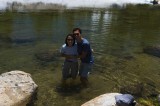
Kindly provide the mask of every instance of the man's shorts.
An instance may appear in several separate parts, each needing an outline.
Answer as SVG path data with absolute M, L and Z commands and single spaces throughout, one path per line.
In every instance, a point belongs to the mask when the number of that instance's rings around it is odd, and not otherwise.
M 66 78 L 72 77 L 73 79 L 76 78 L 76 77 L 78 73 L 78 62 L 71 62 L 65 61 L 62 67 L 62 75 L 63 79 L 68 79 Z
M 92 66 L 94 64 L 90 63 L 82 63 L 80 64 L 79 75 L 82 77 L 88 77 L 89 72 L 91 72 Z

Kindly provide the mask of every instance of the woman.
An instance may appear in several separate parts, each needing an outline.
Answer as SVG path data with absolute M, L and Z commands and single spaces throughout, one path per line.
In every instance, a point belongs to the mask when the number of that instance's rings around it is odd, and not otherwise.
M 61 56 L 65 57 L 65 59 L 62 70 L 62 81 L 65 86 L 66 84 L 66 80 L 71 77 L 74 81 L 75 80 L 77 76 L 78 70 L 78 59 L 76 58 L 78 54 L 77 51 L 77 44 L 75 43 L 75 39 L 73 35 L 74 34 L 68 34 L 65 39 L 65 44 L 63 44 L 60 51 L 61 55 Z

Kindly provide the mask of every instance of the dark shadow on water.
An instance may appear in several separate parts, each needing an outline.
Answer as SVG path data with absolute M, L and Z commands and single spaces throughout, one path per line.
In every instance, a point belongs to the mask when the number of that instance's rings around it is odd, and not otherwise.
M 74 94 L 82 92 L 80 91 L 86 88 L 81 86 L 83 85 L 79 84 L 76 84 L 78 85 L 72 85 L 65 87 L 61 85 L 56 85 L 55 87 L 55 91 L 64 96 L 70 96 Z
M 26 106 L 36 106 L 34 104 L 37 100 L 38 87 L 35 91 L 34 93 L 33 91 L 33 93 L 29 102 L 29 103 L 26 104 Z
M 71 96 L 75 94 L 82 92 L 81 91 L 86 89 L 90 87 L 89 86 L 85 87 L 81 85 L 83 84 L 79 83 L 75 85 L 66 86 L 58 85 L 57 84 L 54 88 L 54 90 L 60 94 L 60 95 L 65 96 Z

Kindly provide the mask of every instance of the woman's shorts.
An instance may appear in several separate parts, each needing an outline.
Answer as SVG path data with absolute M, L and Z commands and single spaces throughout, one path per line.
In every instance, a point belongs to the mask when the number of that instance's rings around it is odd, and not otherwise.
M 78 62 L 71 62 L 65 61 L 62 67 L 62 75 L 63 79 L 66 79 L 72 77 L 73 79 L 76 78 L 76 77 L 78 73 Z

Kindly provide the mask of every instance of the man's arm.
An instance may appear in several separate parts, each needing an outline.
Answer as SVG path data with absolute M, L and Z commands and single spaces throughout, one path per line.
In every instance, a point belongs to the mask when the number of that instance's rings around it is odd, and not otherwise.
M 83 51 L 81 55 L 78 55 L 78 58 L 85 58 L 87 54 L 88 53 Z
M 85 58 L 87 55 L 89 49 L 89 45 L 88 44 L 84 44 L 83 47 L 82 53 L 77 57 L 81 58 Z

